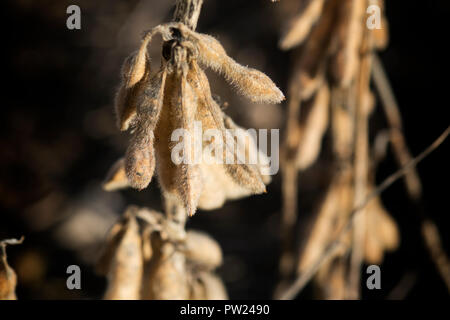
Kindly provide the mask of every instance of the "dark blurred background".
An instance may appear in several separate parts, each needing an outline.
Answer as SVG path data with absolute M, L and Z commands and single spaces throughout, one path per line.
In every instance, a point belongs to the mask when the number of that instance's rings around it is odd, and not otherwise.
M 102 191 L 100 184 L 111 164 L 124 153 L 128 136 L 116 130 L 113 112 L 113 99 L 123 59 L 138 47 L 141 31 L 171 19 L 173 0 L 99 0 L 95 1 L 3 0 L 3 25 L 4 79 L 0 122 L 0 239 L 25 236 L 23 245 L 8 248 L 9 262 L 18 274 L 18 299 L 40 299 L 101 298 L 106 280 L 94 274 L 92 266 L 107 230 L 129 203 L 161 209 L 160 191 L 155 181 L 143 192 L 129 190 L 112 193 Z M 390 45 L 381 55 L 401 109 L 407 142 L 414 156 L 423 150 L 448 126 L 448 51 L 446 47 L 450 1 L 429 0 L 425 1 L 387 1 L 386 10 L 390 26 Z M 226 259 L 218 272 L 225 282 L 231 298 L 270 299 L 276 283 L 280 248 L 278 228 L 281 204 L 280 178 L 277 174 L 265 195 L 229 202 L 221 209 L 209 212 L 199 211 L 188 223 L 188 227 L 206 231 L 220 242 Z M 197 31 L 214 35 L 220 40 L 231 56 L 241 63 L 264 71 L 285 91 L 291 66 L 291 53 L 276 49 L 284 16 L 279 4 L 268 1 L 205 0 Z M 405 298 L 448 298 L 448 294 L 421 240 L 417 212 L 421 210 L 409 202 L 402 182 L 398 182 L 382 195 L 385 206 L 398 223 L 401 234 L 401 248 L 387 256 L 382 267 L 382 291 L 364 291 L 363 298 L 372 299 L 386 298 L 402 280 L 412 284 Z M 423 209 L 438 225 L 445 248 L 449 253 L 449 190 L 448 159 L 449 141 L 418 166 L 424 189 Z M 244 127 L 284 129 L 285 105 L 253 105 L 236 95 L 221 78 L 209 73 L 213 91 L 230 104 L 226 112 Z M 71 263 L 82 266 L 82 290 L 66 290 L 66 269 Z M 68 30 L 66 8 L 72 4 L 80 5 L 82 13 L 82 30 Z M 308 215 L 314 195 L 324 191 L 301 185 L 300 213 Z M 378 182 L 398 168 L 390 152 L 377 171 Z M 376 128 L 386 126 L 383 114 L 378 107 L 371 124 Z M 160 45 L 156 41 L 151 50 L 153 57 L 157 57 Z M 306 299 L 311 297 L 310 287 L 299 296 Z M 312 167 L 307 175 L 320 169 L 320 164 Z

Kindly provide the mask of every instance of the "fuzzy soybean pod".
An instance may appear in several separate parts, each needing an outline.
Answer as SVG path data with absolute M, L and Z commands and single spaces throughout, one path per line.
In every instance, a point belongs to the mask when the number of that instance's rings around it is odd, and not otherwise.
M 239 93 L 254 102 L 278 103 L 284 100 L 284 95 L 268 76 L 261 72 L 255 69 L 242 66 L 228 56 L 222 45 L 214 37 L 207 35 L 195 32 L 182 25 L 178 26 L 184 37 L 191 41 L 197 49 L 198 59 L 201 64 L 223 75 L 229 83 L 235 87 Z
M 203 123 L 211 125 L 211 127 L 217 130 L 222 134 L 223 144 L 223 158 L 222 158 L 226 172 L 236 183 L 250 190 L 255 194 L 259 194 L 265 192 L 266 188 L 259 171 L 255 165 L 243 163 L 244 164 L 231 163 L 227 164 L 225 160 L 229 157 L 235 159 L 235 153 L 236 147 L 234 139 L 229 139 L 230 134 L 226 130 L 223 118 L 223 114 L 219 107 L 212 97 L 209 85 L 209 83 L 205 74 L 201 69 L 197 67 L 192 80 L 195 84 L 192 86 L 199 89 L 199 104 L 202 104 L 202 108 L 205 108 L 205 117 Z
M 280 48 L 284 50 L 288 50 L 302 43 L 308 35 L 316 22 L 320 18 L 325 0 L 309 0 L 301 12 L 288 22 L 288 25 L 281 40 L 279 44 Z
M 175 108 L 174 113 L 177 113 L 178 128 L 182 128 L 186 134 L 183 138 L 183 154 L 184 158 L 187 163 L 183 161 L 176 166 L 175 181 L 177 193 L 181 200 L 189 216 L 191 216 L 195 213 L 203 185 L 199 164 L 194 163 L 195 159 L 195 137 L 193 127 L 194 121 L 194 117 L 197 111 L 197 97 L 191 85 L 188 83 L 185 75 L 182 75 L 179 90 L 174 92 L 172 107 Z M 188 72 L 192 72 L 190 68 Z
M 189 230 L 186 235 L 185 248 L 185 254 L 187 259 L 189 259 L 193 263 L 202 267 L 208 270 L 214 269 L 218 267 L 222 264 L 223 257 L 222 256 L 222 251 L 218 243 L 208 235 L 202 232 L 197 231 Z
M 152 37 L 145 37 L 141 45 L 139 50 L 133 53 L 124 60 L 121 73 L 122 79 L 121 84 L 117 92 L 115 102 L 115 110 L 117 121 L 117 125 L 121 131 L 126 131 L 135 120 L 136 116 L 136 111 L 138 102 L 145 89 L 145 86 L 149 79 L 151 70 L 150 65 L 150 60 L 147 51 L 147 46 L 151 38 Z
M 108 286 L 103 299 L 110 300 L 134 300 L 140 298 L 141 283 L 143 271 L 142 244 L 139 227 L 133 212 L 134 209 L 130 208 L 126 213 L 124 218 L 113 226 L 109 234 L 107 244 L 97 266 L 98 273 L 106 274 L 108 279 Z
M 162 106 L 164 86 L 166 77 L 166 72 L 164 67 L 160 72 L 153 76 L 146 88 L 144 94 L 140 100 L 137 112 L 137 125 L 131 140 L 125 156 L 125 169 L 128 180 L 132 187 L 141 190 L 147 187 L 153 176 L 155 165 L 155 159 L 153 141 L 154 143 L 154 136 L 153 131 L 159 118 L 160 113 Z
M 129 183 L 125 171 L 125 162 L 124 158 L 121 158 L 115 162 L 111 167 L 108 172 L 102 184 L 103 189 L 106 191 L 114 191 L 122 189 L 129 187 Z
M 6 248 L 6 244 L 17 244 L 21 242 L 14 239 L 0 241 L 0 300 L 16 300 L 17 298 L 15 292 L 16 287 L 17 283 L 17 276 L 14 270 L 10 266 L 7 261 Z

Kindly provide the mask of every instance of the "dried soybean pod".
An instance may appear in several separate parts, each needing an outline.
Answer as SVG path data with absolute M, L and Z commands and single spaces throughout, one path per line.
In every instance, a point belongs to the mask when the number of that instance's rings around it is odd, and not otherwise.
M 245 156 L 247 160 L 256 160 L 257 162 L 255 166 L 258 170 L 260 174 L 262 180 L 265 185 L 269 184 L 271 181 L 271 176 L 265 173 L 269 173 L 269 160 L 265 154 L 258 149 L 256 142 L 252 136 L 247 131 L 235 124 L 233 120 L 229 117 L 223 113 L 224 125 L 226 129 L 234 130 L 237 135 L 237 143 L 244 146 L 245 150 Z M 253 157 L 256 159 L 251 159 Z
M 160 117 L 155 130 L 155 151 L 157 168 L 158 180 L 163 191 L 172 194 L 176 194 L 176 188 L 174 174 L 175 176 L 176 167 L 171 158 L 171 136 L 175 129 L 177 129 L 173 113 L 173 108 L 171 107 L 173 90 L 174 91 L 177 84 L 176 81 L 176 77 L 175 73 L 168 73 L 166 83 L 164 90 L 163 106 L 161 112 Z
M 155 253 L 149 266 L 146 274 L 144 288 L 146 288 L 144 294 L 144 298 L 150 298 L 156 300 L 185 300 L 189 298 L 188 277 L 186 270 L 186 266 L 184 254 L 177 250 L 174 243 L 161 240 L 159 236 L 152 237 L 153 252 Z
M 333 221 L 338 213 L 337 209 L 339 204 L 337 186 L 338 185 L 332 184 L 329 188 L 319 208 L 312 228 L 307 241 L 301 253 L 298 265 L 298 273 L 302 273 L 316 261 L 325 248 L 330 239 L 330 234 L 335 227 Z
M 187 233 L 185 245 L 185 252 L 186 258 L 196 264 L 209 270 L 214 269 L 218 267 L 222 264 L 222 251 L 219 245 L 215 240 L 205 233 L 197 231 L 189 230 Z
M 195 68 L 194 64 L 196 79 L 200 91 L 198 97 L 209 112 L 208 118 L 211 117 L 209 122 L 213 123 L 216 129 L 222 133 L 223 143 L 223 154 L 224 166 L 228 175 L 238 184 L 250 190 L 255 194 L 262 193 L 266 191 L 265 185 L 258 170 L 255 165 L 249 164 L 226 164 L 227 157 L 234 159 L 235 155 L 234 153 L 235 147 L 234 140 L 229 138 L 229 134 L 225 129 L 222 112 L 217 104 L 212 97 L 207 78 L 203 71 L 199 68 Z
M 293 74 L 290 79 L 291 87 L 290 91 L 298 91 L 294 93 L 301 95 L 299 96 L 304 100 L 310 98 L 322 84 L 324 80 L 323 74 L 325 70 L 324 63 L 329 52 L 330 48 L 330 39 L 334 25 L 336 8 L 339 4 L 339 0 L 330 0 L 325 3 L 322 15 L 312 30 L 301 51 L 295 64 Z
M 227 300 L 228 296 L 224 285 L 221 279 L 215 275 L 209 272 L 201 271 L 199 275 L 199 279 L 203 285 L 205 292 L 205 299 L 210 300 Z
M 150 60 L 147 51 L 147 46 L 151 39 L 154 32 L 149 32 L 144 38 L 138 51 L 133 53 L 125 59 L 122 69 L 122 82 L 116 96 L 115 105 L 117 120 L 117 124 L 120 130 L 124 131 L 128 129 L 135 119 L 138 101 L 143 92 L 146 83 L 150 77 L 151 69 Z
M 207 299 L 205 287 L 203 283 L 197 276 L 190 274 L 189 281 L 189 300 L 205 300 Z
M 383 239 L 380 239 L 377 226 L 378 220 L 377 204 L 374 203 L 378 199 L 374 199 L 367 205 L 365 213 L 365 217 L 366 229 L 365 239 L 364 258 L 367 263 L 374 264 L 378 264 L 382 262 L 384 253 Z
M 135 135 L 131 140 L 125 156 L 125 170 L 130 186 L 136 189 L 141 190 L 147 187 L 153 176 L 155 166 L 155 162 L 153 144 L 154 139 L 153 132 L 149 132 L 146 136 Z
M 125 163 L 124 158 L 121 158 L 115 162 L 109 170 L 104 181 L 103 180 L 102 186 L 105 191 L 114 191 L 129 187 L 129 183 L 125 171 Z
M 10 266 L 7 261 L 6 246 L 9 244 L 20 244 L 23 240 L 10 239 L 6 240 L 0 241 L 0 300 L 17 300 L 16 293 L 15 293 L 17 282 L 17 276 L 14 270 Z
M 177 151 L 183 151 L 184 157 L 184 149 L 189 150 L 192 146 L 191 141 L 184 141 L 192 135 L 193 121 L 197 106 L 196 96 L 192 89 L 187 82 L 185 76 L 181 73 L 174 72 L 169 75 L 165 91 L 164 104 L 160 121 L 156 130 L 157 134 L 156 141 L 156 152 L 158 159 L 158 174 L 160 184 L 165 193 L 169 194 L 176 195 L 186 209 L 189 215 L 193 215 L 196 209 L 202 186 L 200 172 L 197 164 L 190 163 L 183 163 L 183 157 L 177 158 L 175 164 L 172 158 L 181 154 Z M 172 135 L 176 129 L 182 129 L 190 135 L 181 135 L 182 141 L 172 141 Z M 183 147 L 179 150 L 174 150 L 174 147 Z
M 234 191 L 239 190 L 244 190 L 247 196 L 249 192 L 233 182 L 230 177 L 225 174 L 225 170 L 223 166 L 215 161 L 216 159 L 208 153 L 208 148 L 213 145 L 216 141 L 203 141 L 203 160 L 200 165 L 203 187 L 198 202 L 198 207 L 205 210 L 210 210 L 220 208 L 224 203 L 228 197 L 227 190 L 229 189 Z M 196 73 L 198 66 L 194 60 L 192 63 L 193 72 L 189 72 L 187 76 L 187 80 L 197 97 L 197 111 L 195 115 L 195 121 L 200 121 L 204 132 L 210 129 L 217 129 L 216 123 L 208 108 L 206 100 L 204 96 L 203 87 L 209 90 L 209 84 L 200 84 L 199 79 Z
M 379 196 L 368 203 L 366 210 L 367 210 L 366 229 L 367 230 L 365 248 L 365 260 L 369 263 L 378 264 L 382 262 L 385 251 L 391 251 L 396 249 L 399 244 L 399 235 L 397 226 L 395 222 L 384 207 Z M 369 191 L 373 189 L 373 186 L 370 186 Z
M 364 31 L 365 25 L 364 16 L 366 7 L 365 6 L 366 1 L 358 0 L 343 0 L 339 8 L 337 21 L 338 25 L 336 30 L 337 42 L 337 51 L 331 62 L 330 69 L 336 83 L 341 87 L 348 87 L 354 78 L 358 69 L 360 58 L 360 46 Z
M 382 16 L 381 21 L 381 25 L 383 26 L 379 29 L 376 28 L 372 30 L 374 42 L 374 45 L 377 50 L 385 50 L 389 42 L 389 25 L 388 21 L 385 16 Z
M 122 68 L 122 82 L 117 92 L 115 100 L 115 112 L 117 120 L 117 126 L 122 131 L 128 130 L 136 118 L 137 105 L 141 95 L 142 95 L 145 88 L 145 85 L 150 76 L 150 62 L 147 58 L 146 68 L 143 75 L 141 76 L 139 81 L 135 83 L 136 80 L 140 72 L 133 73 L 129 70 L 133 70 L 133 64 L 136 59 L 136 55 L 134 54 L 126 58 Z M 133 86 L 129 84 L 133 82 Z
M 181 84 L 178 98 L 174 96 L 175 101 L 172 105 L 178 113 L 177 118 L 181 122 L 177 125 L 189 134 L 183 137 L 183 142 L 184 146 L 183 155 L 187 161 L 187 163 L 182 162 L 176 166 L 175 183 L 177 187 L 177 192 L 183 203 L 189 216 L 191 216 L 195 213 L 200 195 L 203 187 L 201 173 L 199 164 L 194 163 L 195 159 L 195 144 L 202 141 L 196 142 L 193 127 L 197 106 L 197 97 L 193 89 L 186 79 L 186 75 L 181 76 Z M 193 71 L 189 67 L 189 72 Z
M 238 92 L 252 101 L 255 102 L 278 103 L 284 100 L 284 95 L 268 76 L 257 70 L 245 67 L 239 64 L 227 55 L 225 50 L 220 43 L 214 37 L 192 31 L 181 25 L 179 30 L 190 40 L 196 45 L 198 54 L 198 59 L 200 63 L 223 75 L 229 83 L 235 86 Z
M 346 170 L 335 174 L 320 206 L 313 227 L 300 257 L 297 272 L 301 273 L 308 269 L 315 262 L 331 241 L 335 239 L 336 233 L 346 222 L 348 218 L 341 212 L 348 212 L 352 206 L 353 191 L 352 182 L 352 176 L 351 171 Z M 342 240 L 342 245 L 348 245 L 350 239 L 347 237 Z M 344 246 L 337 252 L 342 254 Z M 324 266 L 329 266 L 329 264 Z
M 130 144 L 127 150 L 125 158 L 125 169 L 128 180 L 132 187 L 141 190 L 147 187 L 153 176 L 155 165 L 154 145 L 153 147 L 154 137 L 153 130 L 155 129 L 161 110 L 164 97 L 163 97 L 166 75 L 166 69 L 162 67 L 162 70 L 153 76 L 145 91 L 144 95 L 140 101 L 138 109 L 137 124 L 135 131 L 131 139 Z
M 151 71 L 150 60 L 147 51 L 147 46 L 155 33 L 160 33 L 165 41 L 169 40 L 169 29 L 165 26 L 158 26 L 147 32 L 143 39 L 139 50 L 126 58 L 122 68 L 122 80 L 121 85 L 116 95 L 115 106 L 118 127 L 122 131 L 126 131 L 135 122 L 137 111 L 138 106 L 146 88 L 149 80 Z
M 400 239 L 398 228 L 396 223 L 390 215 L 386 210 L 382 203 L 380 198 L 378 197 L 372 201 L 371 208 L 373 211 L 376 218 L 374 225 L 368 227 L 376 229 L 377 234 L 383 245 L 383 249 L 391 251 L 396 249 L 399 245 Z
M 331 110 L 331 125 L 333 141 L 333 150 L 339 159 L 349 159 L 353 149 L 354 129 L 353 112 L 346 106 L 345 99 L 346 90 L 336 89 L 332 89 Z
M 301 133 L 300 143 L 297 150 L 296 163 L 298 169 L 303 170 L 307 168 L 314 163 L 319 155 L 321 148 L 321 141 L 327 129 L 329 120 L 329 105 L 330 93 L 327 85 L 323 85 L 316 94 L 311 103 L 310 109 L 304 118 L 306 118 L 304 122 L 300 127 Z
M 141 286 L 143 269 L 142 248 L 141 238 L 139 232 L 139 227 L 133 212 L 134 209 L 129 209 L 126 213 L 124 219 L 119 225 L 121 230 L 115 234 L 112 240 L 111 247 L 106 251 L 107 255 L 106 260 L 109 258 L 109 265 L 107 269 L 108 285 L 104 298 L 108 300 L 135 300 L 140 298 L 140 290 Z M 115 232 L 118 230 L 112 230 Z
M 380 28 L 375 28 L 371 30 L 373 37 L 374 45 L 377 50 L 382 50 L 386 48 L 388 44 L 389 40 L 389 24 L 386 18 L 385 13 L 385 6 L 383 0 L 369 0 L 369 5 L 374 5 L 378 6 L 381 10 L 380 14 L 381 14 Z M 374 12 L 369 10 L 370 6 L 369 6 L 367 12 L 365 13 L 369 14 Z
M 301 44 L 307 36 L 312 28 L 314 24 L 319 18 L 322 12 L 323 7 L 325 0 L 309 0 L 304 8 L 302 8 L 301 12 L 294 17 L 288 22 L 288 26 L 279 44 L 280 48 L 284 50 L 288 50 L 295 46 Z

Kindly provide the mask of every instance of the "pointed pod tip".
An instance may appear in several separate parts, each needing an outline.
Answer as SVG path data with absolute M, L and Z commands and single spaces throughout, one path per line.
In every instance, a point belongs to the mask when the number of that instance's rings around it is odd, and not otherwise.
M 196 208 L 191 208 L 193 207 L 189 206 L 185 208 L 188 214 L 189 219 L 190 218 L 194 216 L 196 212 Z
M 290 50 L 293 46 L 293 45 L 286 36 L 282 38 L 281 39 L 278 44 L 278 46 L 281 50 L 285 51 Z

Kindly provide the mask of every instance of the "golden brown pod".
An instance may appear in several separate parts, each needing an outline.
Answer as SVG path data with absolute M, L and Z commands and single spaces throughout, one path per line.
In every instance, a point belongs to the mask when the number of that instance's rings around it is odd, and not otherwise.
M 107 273 L 108 284 L 104 299 L 111 300 L 134 300 L 140 298 L 141 283 L 143 270 L 142 245 L 138 224 L 134 215 L 134 208 L 129 208 L 123 220 L 115 224 L 112 228 L 108 237 L 108 241 L 98 265 L 97 270 L 102 273 Z
M 222 264 L 222 251 L 218 243 L 208 235 L 202 232 L 190 230 L 187 233 L 185 245 L 185 254 L 187 259 L 200 266 L 209 270 L 215 269 Z

